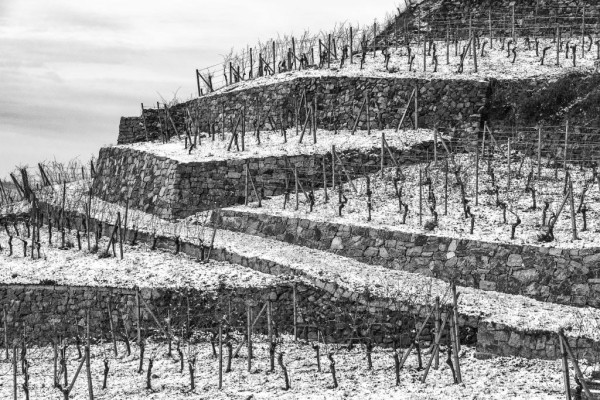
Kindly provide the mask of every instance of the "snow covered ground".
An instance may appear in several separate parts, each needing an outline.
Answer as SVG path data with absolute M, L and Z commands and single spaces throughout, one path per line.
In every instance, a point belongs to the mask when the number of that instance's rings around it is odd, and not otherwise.
M 587 186 L 583 199 L 587 209 L 587 230 L 583 231 L 583 213 L 576 213 L 578 240 L 573 240 L 571 220 L 570 201 L 566 203 L 554 228 L 555 240 L 549 243 L 538 242 L 538 236 L 542 231 L 542 209 L 546 200 L 549 205 L 546 222 L 553 213 L 558 211 L 564 200 L 564 172 L 560 168 L 556 179 L 554 169 L 546 167 L 548 161 L 542 158 L 541 180 L 537 180 L 537 159 L 514 152 L 511 167 L 511 191 L 508 190 L 508 165 L 502 152 L 496 154 L 492 164 L 496 182 L 499 189 L 499 200 L 507 205 L 506 218 L 508 223 L 504 223 L 502 208 L 497 205 L 487 161 L 480 160 L 478 205 L 475 205 L 476 171 L 475 154 L 461 154 L 455 156 L 456 163 L 461 169 L 460 175 L 465 187 L 471 211 L 475 216 L 474 233 L 470 234 L 470 219 L 465 219 L 460 191 L 450 161 L 450 171 L 448 175 L 448 207 L 445 216 L 445 180 L 444 164 L 441 160 L 438 167 L 431 163 L 428 168 L 436 201 L 436 210 L 438 214 L 438 226 L 432 230 L 426 230 L 423 225 L 433 219 L 428 185 L 422 186 L 422 226 L 419 217 L 419 169 L 425 181 L 427 163 L 402 166 L 400 170 L 406 179 L 397 183 L 402 189 L 402 202 L 408 204 L 406 223 L 402 225 L 404 208 L 400 209 L 393 182 L 396 172 L 394 168 L 387 169 L 383 180 L 379 174 L 371 175 L 372 205 L 372 221 L 368 221 L 366 178 L 361 178 L 354 181 L 358 194 L 354 193 L 348 184 L 344 183 L 344 195 L 349 199 L 342 211 L 342 217 L 338 216 L 338 191 L 328 190 L 330 201 L 326 204 L 324 190 L 316 190 L 314 211 L 310 212 L 308 203 L 301 193 L 299 210 L 295 211 L 295 198 L 292 192 L 287 208 L 283 209 L 284 195 L 262 201 L 262 208 L 256 208 L 256 201 L 248 207 L 237 206 L 232 209 L 336 223 L 376 227 L 415 233 L 424 233 L 492 242 L 523 244 L 559 248 L 600 248 L 600 193 L 599 182 L 592 169 L 569 165 L 569 172 L 573 182 L 575 211 L 579 210 L 583 189 Z M 532 170 L 534 175 L 530 185 L 536 190 L 536 210 L 531 209 L 533 204 L 531 193 L 525 191 L 529 174 Z M 511 224 L 516 222 L 517 214 L 522 222 L 516 229 L 515 239 L 511 239 Z
M 301 77 L 329 77 L 334 76 L 349 77 L 402 78 L 435 79 L 465 79 L 482 80 L 487 78 L 508 79 L 556 78 L 565 73 L 576 71 L 592 73 L 595 69 L 596 53 L 593 49 L 585 54 L 585 58 L 581 58 L 581 50 L 580 39 L 574 37 L 569 40 L 570 46 L 578 45 L 576 67 L 573 66 L 572 54 L 569 50 L 569 60 L 565 59 L 566 54 L 564 48 L 560 55 L 560 65 L 556 66 L 556 45 L 552 43 L 552 39 L 540 39 L 539 48 L 539 55 L 536 55 L 535 42 L 531 42 L 529 49 L 524 38 L 518 38 L 516 45 L 517 56 L 514 63 L 512 49 L 516 46 L 511 43 L 511 50 L 509 54 L 507 42 L 503 47 L 500 41 L 494 40 L 493 49 L 490 49 L 489 40 L 481 37 L 481 44 L 487 40 L 483 57 L 480 48 L 477 55 L 478 71 L 475 72 L 474 59 L 469 56 L 465 58 L 463 74 L 457 72 L 461 54 L 468 41 L 458 42 L 458 55 L 456 55 L 454 43 L 450 43 L 448 65 L 446 57 L 446 44 L 443 40 L 434 42 L 437 50 L 438 64 L 437 72 L 434 72 L 433 56 L 434 52 L 427 47 L 425 63 L 423 57 L 424 50 L 422 44 L 418 47 L 413 44 L 411 48 L 411 55 L 415 56 L 411 70 L 409 66 L 407 47 L 390 49 L 390 62 L 386 71 L 384 57 L 379 50 L 374 58 L 372 53 L 367 53 L 362 71 L 360 67 L 360 56 L 355 56 L 353 65 L 346 61 L 343 68 L 339 68 L 340 61 L 332 61 L 332 68 L 327 70 L 327 62 L 323 69 L 313 69 L 285 72 L 248 81 L 242 81 L 220 89 L 206 96 L 288 81 Z M 541 65 L 542 52 L 545 47 L 551 47 L 547 52 L 545 62 Z
M 358 293 L 368 292 L 374 297 L 393 304 L 413 304 L 417 306 L 429 306 L 433 304 L 435 297 L 440 297 L 441 304 L 451 304 L 450 285 L 445 281 L 415 273 L 389 269 L 381 266 L 369 265 L 338 255 L 274 240 L 230 231 L 218 230 L 214 245 L 216 249 L 224 248 L 231 252 L 250 259 L 254 257 L 289 267 L 293 275 L 315 282 L 334 282 L 343 292 Z M 596 341 L 600 340 L 600 310 L 589 307 L 574 307 L 539 301 L 523 296 L 482 290 L 468 287 L 457 287 L 461 294 L 458 304 L 459 314 L 485 322 L 502 324 L 520 331 L 530 332 L 543 331 L 557 332 L 560 328 L 564 328 L 568 336 L 589 338 Z
M 42 279 L 51 279 L 60 284 L 74 285 L 109 286 L 173 287 L 199 284 L 204 291 L 222 281 L 234 285 L 269 285 L 276 278 L 233 265 L 217 263 L 204 267 L 182 255 L 176 256 L 160 251 L 150 252 L 142 245 L 139 250 L 126 248 L 124 262 L 113 258 L 104 259 L 73 249 L 65 251 L 48 246 L 42 229 L 42 247 L 46 260 L 23 259 L 20 241 L 14 239 L 14 255 L 10 258 L 6 248 L 7 238 L 4 232 L 0 233 L 0 242 L 4 248 L 0 257 L 0 280 L 5 283 L 37 283 Z M 430 306 L 437 295 L 443 303 L 450 303 L 450 284 L 438 279 L 363 263 L 333 254 L 260 237 L 218 229 L 213 243 L 216 252 L 221 248 L 248 259 L 255 257 L 289 267 L 295 277 L 312 282 L 333 282 L 349 294 L 369 292 L 385 301 Z M 564 327 L 568 336 L 600 340 L 599 332 L 600 310 L 589 308 L 578 308 L 537 301 L 527 297 L 460 287 L 459 311 L 463 315 L 510 326 L 522 331 L 555 331 Z M 174 237 L 176 232 L 183 241 L 211 243 L 212 229 L 203 226 L 206 213 L 174 224 L 149 216 L 144 217 L 154 221 L 155 226 L 163 226 L 165 236 Z M 142 231 L 153 232 L 147 227 L 139 226 Z M 106 247 L 104 241 L 100 247 L 102 252 Z M 114 207 L 111 212 L 115 213 L 120 207 Z M 55 247 L 58 239 L 56 233 L 54 239 Z
M 190 154 L 184 147 L 184 139 L 173 138 L 169 143 L 164 144 L 160 141 L 136 143 L 116 146 L 120 148 L 128 148 L 172 159 L 181 163 L 232 160 L 241 160 L 251 158 L 258 158 L 303 155 L 320 155 L 330 152 L 333 144 L 338 152 L 353 149 L 367 150 L 381 147 L 381 137 L 384 132 L 389 146 L 402 150 L 408 150 L 414 146 L 434 139 L 433 130 L 420 129 L 416 130 L 404 130 L 397 134 L 394 130 L 372 130 L 370 135 L 365 131 L 357 131 L 353 136 L 350 130 L 339 130 L 337 134 L 332 131 L 317 129 L 317 143 L 314 143 L 312 135 L 307 130 L 300 144 L 295 129 L 288 129 L 287 143 L 284 143 L 284 138 L 280 131 L 261 131 L 260 138 L 262 144 L 258 144 L 254 132 L 247 132 L 245 139 L 245 151 L 238 151 L 233 143 L 231 151 L 227 150 L 232 133 L 226 132 L 227 141 L 218 139 L 214 141 L 203 139 L 202 143 Z M 241 149 L 241 137 L 239 143 Z
M 247 372 L 247 351 L 244 345 L 238 358 L 232 359 L 232 372 L 223 374 L 223 390 L 218 390 L 218 359 L 213 357 L 210 344 L 205 341 L 192 345 L 189 351 L 184 347 L 185 370 L 180 374 L 180 358 L 174 349 L 172 358 L 168 357 L 166 344 L 149 340 L 146 346 L 146 354 L 142 374 L 138 374 L 139 352 L 137 345 L 132 344 L 132 356 L 126 356 L 124 346 L 119 342 L 119 357 L 113 355 L 111 342 L 91 346 L 91 370 L 95 399 L 127 400 L 180 399 L 351 399 L 409 399 L 413 400 L 496 399 L 564 399 L 560 361 L 544 361 L 502 357 L 489 360 L 479 360 L 474 357 L 475 349 L 464 346 L 459 360 L 464 384 L 454 385 L 451 371 L 445 363 L 445 356 L 440 354 L 440 368 L 436 370 L 432 368 L 425 384 L 420 382 L 423 371 L 417 371 L 418 362 L 414 351 L 400 373 L 400 386 L 395 386 L 394 363 L 391 349 L 374 348 L 372 356 L 374 369 L 368 371 L 364 348 L 358 347 L 350 351 L 334 346 L 321 344 L 321 372 L 317 371 L 315 352 L 308 343 L 294 342 L 292 337 L 284 336 L 276 352 L 284 351 L 283 360 L 290 377 L 291 389 L 285 392 L 283 373 L 276 363 L 275 372 L 270 373 L 268 343 L 264 338 L 256 337 L 252 370 Z M 27 352 L 30 365 L 30 399 L 62 399 L 61 392 L 53 387 L 53 349 L 48 347 L 43 348 L 29 347 Z M 13 398 L 12 365 L 5 361 L 0 361 L 0 397 L 6 399 Z M 87 398 L 88 390 L 84 366 L 74 387 L 71 398 Z M 70 380 L 79 363 L 75 346 L 70 345 L 67 354 Z M 190 378 L 187 361 L 196 355 L 195 390 L 190 391 Z M 339 388 L 334 389 L 327 353 L 333 351 Z M 154 358 L 152 373 L 152 390 L 146 390 L 146 374 L 149 356 Z M 106 389 L 102 389 L 104 359 L 110 362 Z M 24 379 L 18 366 L 18 397 L 25 398 L 21 386 Z M 582 362 L 583 374 L 590 374 L 593 368 Z M 423 352 L 423 364 L 429 360 L 428 350 Z M 227 366 L 227 351 L 224 346 L 224 366 Z
M 70 234 L 67 241 L 76 246 L 67 250 L 58 249 L 60 242 L 60 235 L 55 231 L 53 237 L 53 246 L 48 245 L 47 228 L 41 231 L 41 258 L 32 260 L 29 245 L 27 258 L 23 258 L 22 241 L 13 238 L 13 256 L 8 256 L 8 238 L 3 229 L 0 233 L 0 283 L 5 284 L 38 284 L 43 281 L 51 281 L 58 285 L 117 287 L 132 288 L 136 286 L 143 288 L 195 288 L 206 292 L 215 290 L 222 285 L 233 288 L 238 287 L 266 287 L 276 284 L 277 278 L 241 266 L 223 262 L 212 261 L 202 264 L 183 254 L 176 255 L 159 250 L 151 251 L 148 246 L 141 244 L 134 247 L 124 244 L 124 260 L 119 259 L 119 245 L 116 246 L 117 257 L 99 258 L 98 254 L 92 254 L 87 251 L 87 239 L 82 237 L 82 251 L 77 250 L 76 238 Z M 100 241 L 100 254 L 106 250 L 108 243 L 107 237 Z M 91 238 L 92 247 L 95 241 Z

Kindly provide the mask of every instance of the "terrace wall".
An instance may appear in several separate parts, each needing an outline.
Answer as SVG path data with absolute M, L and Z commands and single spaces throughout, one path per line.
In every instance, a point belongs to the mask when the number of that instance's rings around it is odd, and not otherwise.
M 253 129 L 257 123 L 264 129 L 280 129 L 280 120 L 288 128 L 294 124 L 295 119 L 294 106 L 305 95 L 310 105 L 317 99 L 317 123 L 319 127 L 332 130 L 336 127 L 351 129 L 368 91 L 370 108 L 370 125 L 373 129 L 396 128 L 413 90 L 419 88 L 419 127 L 432 128 L 436 126 L 465 128 L 469 130 L 478 129 L 480 124 L 480 109 L 485 103 L 488 86 L 486 81 L 466 80 L 375 78 L 338 76 L 334 77 L 299 77 L 281 82 L 242 89 L 229 88 L 230 90 L 204 96 L 186 103 L 174 106 L 169 111 L 179 133 L 185 132 L 184 120 L 188 109 L 192 112 L 199 110 L 199 118 L 203 131 L 209 131 L 209 125 L 214 126 L 217 132 L 221 132 L 223 117 L 225 117 L 226 131 L 231 131 L 230 118 L 238 119 L 241 109 L 246 108 L 247 129 Z M 129 143 L 145 140 L 142 118 L 138 117 L 138 130 L 131 133 L 131 124 L 136 118 L 122 118 L 118 143 Z M 160 139 L 157 110 L 146 109 L 144 115 L 150 139 Z M 367 117 L 365 109 L 358 123 L 358 129 L 367 129 Z M 299 118 L 302 124 L 305 119 L 305 112 L 302 108 Z
M 288 283 L 264 288 L 220 288 L 215 294 L 181 289 L 141 289 L 142 296 L 161 320 L 168 315 L 167 310 L 180 310 L 188 295 L 205 315 L 199 327 L 205 329 L 217 326 L 214 318 L 229 312 L 231 298 L 233 319 L 243 331 L 246 305 L 254 307 L 257 312 L 261 302 L 273 301 L 274 320 L 279 331 L 290 332 L 293 326 L 292 285 L 296 286 L 299 328 L 302 336 L 308 339 L 317 340 L 317 326 L 328 342 L 344 342 L 368 333 L 361 329 L 355 331 L 356 321 L 377 321 L 371 328 L 371 336 L 376 344 L 391 345 L 394 341 L 406 346 L 407 334 L 414 326 L 416 316 L 422 321 L 430 311 L 427 307 L 409 302 L 400 303 L 385 299 L 373 298 L 370 294 L 346 290 L 335 282 L 322 280 L 313 276 L 298 276 Z M 109 297 L 113 306 L 113 322 L 118 328 L 119 318 L 126 314 L 125 324 L 131 333 L 136 325 L 134 290 L 125 288 L 73 287 L 68 288 L 50 285 L 0 285 L 0 306 L 7 308 L 9 331 L 22 333 L 25 325 L 29 329 L 28 337 L 35 341 L 52 341 L 58 332 L 75 334 L 88 310 L 94 319 L 91 329 L 97 335 L 107 335 L 109 331 L 107 308 Z M 475 316 L 466 316 L 459 313 L 462 341 L 476 339 L 479 355 L 483 357 L 499 355 L 546 359 L 555 359 L 560 356 L 555 334 L 547 331 L 525 331 L 483 320 Z M 172 237 L 156 237 L 146 232 L 128 230 L 124 239 L 153 246 L 164 251 L 178 251 L 202 259 L 208 248 L 177 240 Z M 290 278 L 295 273 L 289 267 L 255 257 L 248 258 L 222 248 L 211 251 L 211 259 L 234 263 L 268 274 Z M 599 344 L 588 339 L 568 339 L 579 357 L 595 362 Z M 81 227 L 85 216 L 69 213 L 72 223 Z M 153 318 L 142 308 L 142 316 L 146 327 L 153 327 Z M 113 228 L 110 224 L 102 223 L 103 235 L 109 235 Z M 266 331 L 264 319 L 257 323 L 257 332 Z M 90 219 L 91 230 L 95 232 L 98 221 Z M 431 333 L 426 327 L 424 339 Z
M 258 193 L 268 197 L 285 193 L 286 183 L 290 193 L 294 192 L 294 171 L 292 167 L 297 166 L 298 178 L 306 191 L 310 191 L 310 185 L 314 183 L 315 187 L 323 187 L 322 161 L 324 156 L 329 171 L 331 163 L 331 153 L 317 156 L 307 155 L 292 155 L 286 158 L 281 157 L 252 158 L 186 163 L 179 163 L 174 160 L 129 148 L 115 147 L 101 148 L 97 164 L 97 174 L 94 179 L 93 188 L 94 194 L 107 201 L 124 205 L 129 198 L 131 207 L 154 214 L 164 219 L 183 218 L 201 211 L 238 204 L 243 204 L 245 199 L 246 165 L 255 184 Z M 381 150 L 374 148 L 367 150 L 350 150 L 337 152 L 344 163 L 349 174 L 355 176 L 364 172 L 360 166 L 364 165 L 367 172 L 380 168 Z M 391 148 L 396 159 L 400 156 L 405 157 L 411 150 L 404 152 Z M 256 197 L 249 183 L 249 201 L 255 201 Z M 425 143 L 420 148 L 429 144 Z
M 482 289 L 529 296 L 538 300 L 570 305 L 600 307 L 600 249 L 564 249 L 525 245 L 515 245 L 464 239 L 456 239 L 433 235 L 414 234 L 390 230 L 312 221 L 308 219 L 290 218 L 231 209 L 223 209 L 220 214 L 219 227 L 226 229 L 271 238 L 316 249 L 328 251 L 363 262 L 435 277 L 449 281 L 456 278 L 458 284 Z

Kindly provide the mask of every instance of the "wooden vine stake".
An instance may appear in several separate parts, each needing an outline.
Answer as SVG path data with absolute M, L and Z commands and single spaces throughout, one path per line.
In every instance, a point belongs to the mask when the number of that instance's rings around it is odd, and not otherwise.
M 436 329 L 436 334 L 434 340 L 434 346 L 433 350 L 432 355 L 424 371 L 423 377 L 420 382 L 425 383 L 430 369 L 433 362 L 436 370 L 439 366 L 439 357 L 440 343 L 441 337 L 447 322 L 450 320 L 450 312 L 447 312 L 445 317 L 440 327 Z
M 222 389 L 223 377 L 223 341 L 222 328 L 222 324 L 219 324 L 219 380 L 218 387 L 220 391 Z
M 475 205 L 478 206 L 479 201 L 478 191 L 479 193 L 479 157 L 479 152 L 478 141 L 476 141 L 475 152 L 476 152 L 475 159 L 476 166 L 475 181 Z
M 297 295 L 296 286 L 294 283 L 293 288 L 293 323 L 294 341 L 297 341 L 298 337 L 297 324 Z
M 453 308 L 453 316 L 455 328 L 455 332 L 457 339 L 457 347 L 459 351 L 461 347 L 459 340 L 459 335 L 458 314 L 458 299 L 459 295 L 457 292 L 455 283 L 452 283 Z
M 247 341 L 248 359 L 247 361 L 248 369 L 249 373 L 251 371 L 252 363 L 252 311 L 250 305 L 248 305 L 247 308 L 247 322 L 248 326 L 247 335 L 248 340 Z
M 561 354 L 563 358 L 563 371 L 565 379 L 565 386 L 567 397 L 570 400 L 570 389 L 569 380 L 568 363 L 567 354 L 573 364 L 573 366 L 576 374 L 583 388 L 584 393 L 588 399 L 593 399 L 595 398 L 590 391 L 579 366 L 577 359 L 574 354 L 565 336 L 562 327 L 558 333 L 561 350 Z
M 570 387 L 569 367 L 565 343 L 563 342 L 561 333 L 559 331 L 559 342 L 561 354 L 562 363 L 563 377 L 564 386 L 565 390 L 566 400 L 571 400 Z M 592 398 L 594 397 L 589 397 Z
M 537 180 L 539 181 L 541 177 L 541 138 L 542 130 L 541 126 L 538 126 L 538 133 L 537 154 Z
M 119 356 L 118 355 L 117 345 L 116 340 L 116 335 L 114 329 L 112 316 L 111 301 L 109 297 L 107 304 L 108 311 L 109 325 L 112 338 L 114 353 L 115 357 Z
M 7 311 L 5 307 L 3 307 L 3 320 L 4 334 L 4 338 L 5 352 L 6 360 L 10 360 L 9 349 L 8 334 L 8 330 L 7 315 L 8 317 Z
M 576 211 L 574 203 L 574 195 L 573 184 L 571 179 L 569 179 L 570 202 L 571 219 L 572 231 L 572 239 L 574 240 L 578 240 L 577 230 L 576 219 Z
M 89 400 L 93 400 L 94 399 L 92 379 L 91 369 L 90 348 L 90 324 L 89 311 L 86 311 L 86 340 L 85 351 L 86 369 L 87 383 L 89 396 Z
M 13 357 L 12 361 L 13 373 L 13 391 L 14 397 L 13 395 L 14 400 L 18 400 L 17 385 L 17 347 L 15 344 L 13 347 Z

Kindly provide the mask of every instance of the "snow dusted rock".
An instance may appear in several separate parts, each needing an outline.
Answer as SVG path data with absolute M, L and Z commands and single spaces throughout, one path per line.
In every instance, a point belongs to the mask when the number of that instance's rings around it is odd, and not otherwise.
M 340 237 L 336 237 L 332 240 L 330 248 L 332 250 L 340 250 L 344 249 L 344 247 L 342 243 L 342 239 Z
M 521 255 L 519 254 L 512 254 L 508 257 L 507 266 L 512 267 L 521 267 L 523 264 L 523 260 Z

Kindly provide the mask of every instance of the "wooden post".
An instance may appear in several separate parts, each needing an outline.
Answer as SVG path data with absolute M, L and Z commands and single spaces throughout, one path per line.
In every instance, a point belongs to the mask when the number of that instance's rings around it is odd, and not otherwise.
M 537 155 L 537 180 L 539 181 L 541 177 L 541 134 L 542 130 L 541 126 L 538 126 L 538 134 Z
M 366 103 L 367 121 L 367 132 L 369 136 L 371 132 L 370 117 L 370 106 L 369 92 L 367 89 L 366 96 Z
M 563 165 L 564 172 L 566 175 L 567 167 L 567 163 L 568 143 L 569 126 L 569 122 L 568 120 L 566 121 L 565 136 L 564 150 Z
M 383 131 L 382 133 L 381 148 L 380 155 L 381 175 L 382 180 L 384 177 L 384 161 L 385 151 L 384 153 L 385 147 L 385 134 Z
M 89 323 L 90 325 L 89 316 L 89 311 L 86 311 L 86 341 L 85 352 L 86 366 L 87 384 L 88 388 L 89 400 L 94 400 L 93 387 L 91 369 L 91 364 L 90 353 L 91 355 L 90 346 L 90 342 Z
M 332 43 L 331 34 L 329 34 L 328 37 L 328 47 L 327 56 L 328 68 L 332 67 L 331 66 L 331 47 Z
M 220 391 L 222 389 L 223 373 L 223 341 L 222 328 L 222 324 L 219 324 L 219 382 L 218 387 Z
M 199 74 L 199 70 L 197 69 L 196 69 L 196 77 L 197 83 L 198 97 L 202 96 L 201 95 L 200 80 Z
M 581 40 L 582 58 L 586 57 L 585 56 L 585 6 L 583 6 L 582 9 L 582 27 Z
M 13 347 L 13 358 L 12 362 L 13 370 L 13 388 L 14 400 L 18 400 L 17 387 L 17 347 L 15 344 Z
M 422 170 L 420 166 L 419 168 L 419 225 L 422 225 L 422 179 Z
M 272 51 L 273 69 L 273 75 L 277 73 L 276 60 L 276 44 L 274 40 L 273 39 L 272 47 Z
M 272 303 L 269 299 L 267 302 L 267 329 L 269 341 L 269 343 L 272 343 L 273 341 L 272 319 Z
M 444 186 L 445 198 L 444 213 L 445 217 L 447 215 L 448 203 L 448 160 L 446 157 L 445 163 L 445 167 L 444 171 L 445 175 Z
M 332 173 L 332 191 L 335 192 L 336 183 L 335 176 L 335 145 L 332 145 L 331 150 L 331 155 L 332 161 L 331 159 Z
M 245 206 L 249 205 L 248 204 L 249 188 L 248 183 L 249 185 L 249 174 L 248 163 L 244 164 L 245 170 Z
M 222 104 L 221 107 L 221 113 L 222 131 L 222 135 L 221 139 L 224 140 L 225 138 L 225 113 L 224 104 Z
M 507 158 L 507 166 L 508 170 L 507 175 L 507 191 L 510 192 L 511 188 L 511 142 L 509 137 L 508 139 Z
M 477 73 L 478 71 L 478 58 L 477 60 L 478 54 L 478 50 L 476 46 L 476 38 L 473 34 L 471 38 L 472 43 L 472 47 L 471 45 L 473 58 L 474 68 L 474 72 Z
M 449 65 L 450 63 L 450 58 L 449 31 L 449 22 L 447 23 L 446 32 L 446 64 Z
M 249 51 L 250 70 L 249 71 L 249 79 L 252 79 L 253 77 L 253 50 L 251 47 L 249 50 Z
M 453 313 L 454 327 L 456 338 L 457 348 L 460 352 L 461 347 L 460 344 L 459 335 L 458 312 L 458 295 L 456 290 L 456 286 L 453 282 L 452 285 L 453 307 Z M 459 369 L 457 365 L 457 375 L 460 375 Z M 459 384 L 461 380 L 459 377 Z
M 426 72 L 427 68 L 427 48 L 426 50 L 427 44 L 427 40 L 424 40 L 423 43 L 423 71 Z
M 416 84 L 415 87 L 414 108 L 415 108 L 414 112 L 415 128 L 415 129 L 419 129 L 418 116 L 418 99 L 419 95 L 418 84 Z
M 248 323 L 247 331 L 247 335 L 248 339 L 247 343 L 248 355 L 248 369 L 249 373 L 251 371 L 252 363 L 252 313 L 251 308 L 248 304 L 247 309 L 247 325 Z
M 315 90 L 314 100 L 314 104 L 313 113 L 312 118 L 313 116 L 313 143 L 316 144 L 317 142 L 317 115 L 318 111 L 317 106 L 317 93 Z
M 295 197 L 296 203 L 295 210 L 298 210 L 299 206 L 299 184 L 298 179 L 297 168 L 294 164 L 294 169 L 295 189 Z
M 324 200 L 326 204 L 328 201 L 327 181 L 326 170 L 326 157 L 327 156 L 323 155 L 322 160 L 323 179 L 324 187 L 323 185 L 324 195 Z
M 296 286 L 294 283 L 293 288 L 293 323 L 294 341 L 297 341 L 298 337 L 297 324 L 297 299 L 296 290 Z
M 292 57 L 293 63 L 293 67 L 296 71 L 298 68 L 297 69 L 296 55 L 296 51 L 295 40 L 293 36 L 292 39 L 292 53 L 293 59 Z M 291 66 L 290 67 L 291 69 Z
M 456 325 L 453 318 L 450 318 L 450 322 L 449 326 L 451 339 L 453 362 L 455 369 L 457 383 L 461 384 L 462 378 L 460 372 L 460 366 L 458 352 L 459 350 L 457 345 L 458 343 L 458 339 L 456 335 Z
M 118 353 L 116 341 L 116 335 L 114 329 L 112 317 L 111 301 L 109 297 L 107 306 L 108 308 L 109 325 L 110 329 L 112 338 L 114 353 L 115 357 L 117 357 Z
M 559 340 L 561 356 L 562 360 L 563 380 L 564 384 L 566 400 L 571 400 L 569 370 L 567 354 L 564 344 L 562 340 L 559 335 Z
M 475 159 L 476 157 L 475 164 L 476 162 L 475 181 L 475 206 L 478 206 L 478 202 L 479 182 L 479 159 L 480 159 L 479 155 L 479 151 L 478 140 L 476 140 L 475 153 L 476 151 Z
M 441 316 L 440 309 L 440 299 L 438 295 L 435 300 L 435 321 L 434 319 L 436 336 L 441 336 L 440 323 Z M 434 357 L 434 369 L 438 370 L 439 366 L 439 351 L 436 351 Z M 437 345 L 437 340 L 436 343 Z
M 353 28 L 354 27 L 350 26 L 350 35 L 349 46 L 349 50 L 350 64 L 353 64 Z
M 576 375 L 578 376 L 583 388 L 585 394 L 588 399 L 593 399 L 594 397 L 590 391 L 585 380 L 580 368 L 577 360 L 567 340 L 564 335 L 562 328 L 559 331 L 559 337 L 567 353 L 571 359 Z
M 139 288 L 135 288 L 136 294 L 136 306 L 137 326 L 137 340 L 139 346 L 141 343 L 141 312 L 140 297 L 140 293 Z
M 556 66 L 560 66 L 560 41 L 561 43 L 560 36 L 560 27 L 561 26 L 557 25 L 556 42 Z
M 438 136 L 438 131 L 436 127 L 434 130 L 434 146 L 433 150 L 434 154 L 434 164 L 437 168 L 437 163 L 438 159 L 437 154 Z
M 10 357 L 9 352 L 8 332 L 7 315 L 7 311 L 5 307 L 3 307 L 3 318 L 4 336 L 4 340 L 5 350 L 6 360 L 9 360 Z
M 516 46 L 515 26 L 515 6 L 516 5 L 512 4 L 512 38 L 515 45 Z
M 490 49 L 493 49 L 493 36 L 492 23 L 491 8 L 490 6 L 488 21 L 489 27 L 490 45 Z
M 574 203 L 574 193 L 572 179 L 569 179 L 570 201 L 571 215 L 572 235 L 572 239 L 574 240 L 578 240 L 576 221 L 576 211 Z
M 119 232 L 119 244 L 120 258 L 122 261 L 124 256 L 123 251 L 123 232 L 122 225 L 121 216 L 120 212 L 117 212 L 118 234 Z

